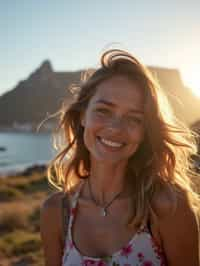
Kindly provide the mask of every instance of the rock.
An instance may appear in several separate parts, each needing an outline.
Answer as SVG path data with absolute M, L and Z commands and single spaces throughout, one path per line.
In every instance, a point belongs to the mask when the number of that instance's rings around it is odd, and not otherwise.
M 3 152 L 7 150 L 7 148 L 3 146 L 0 146 L 0 151 Z
M 47 166 L 45 165 L 34 165 L 32 166 L 31 166 L 27 168 L 19 174 L 22 174 L 20 175 L 27 176 L 31 175 L 35 172 L 40 172 L 38 173 L 44 172 L 47 168 Z
M 32 265 L 33 262 L 34 264 L 34 260 L 32 256 L 27 255 L 27 256 L 24 257 L 19 259 L 11 264 L 13 265 L 11 266 L 25 266 Z

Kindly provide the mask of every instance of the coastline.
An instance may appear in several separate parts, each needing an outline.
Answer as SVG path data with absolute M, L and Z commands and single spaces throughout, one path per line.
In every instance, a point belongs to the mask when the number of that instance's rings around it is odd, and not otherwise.
M 43 172 L 47 169 L 48 163 L 47 161 L 40 161 L 40 162 L 25 164 L 17 165 L 6 167 L 3 168 L 5 169 L 0 169 L 0 178 L 5 178 L 13 176 L 17 176 L 21 175 L 26 176 L 30 175 L 34 172 L 42 173 Z

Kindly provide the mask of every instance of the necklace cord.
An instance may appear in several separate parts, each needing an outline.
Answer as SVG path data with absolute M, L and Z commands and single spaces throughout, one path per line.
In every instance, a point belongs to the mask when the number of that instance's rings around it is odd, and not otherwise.
M 112 199 L 112 200 L 105 205 L 103 206 L 96 201 L 98 200 L 96 200 L 92 191 L 90 180 L 88 177 L 88 184 L 90 195 L 93 201 L 96 205 L 97 206 L 101 208 L 106 214 L 106 211 L 111 204 L 112 204 L 114 200 L 118 198 L 122 193 L 122 191 L 116 194 Z

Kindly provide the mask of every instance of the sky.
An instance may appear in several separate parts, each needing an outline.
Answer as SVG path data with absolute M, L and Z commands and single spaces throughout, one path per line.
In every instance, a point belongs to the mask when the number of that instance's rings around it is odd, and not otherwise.
M 0 0 L 0 95 L 15 87 L 19 81 L 25 79 L 48 58 L 50 60 L 55 71 L 72 71 L 97 66 L 102 52 L 109 48 L 120 48 L 128 50 L 144 64 L 163 67 L 179 69 L 184 83 L 200 94 L 200 0 L 150 0 L 125 0 L 121 1 L 117 0 L 72 0 L 41 0 Z

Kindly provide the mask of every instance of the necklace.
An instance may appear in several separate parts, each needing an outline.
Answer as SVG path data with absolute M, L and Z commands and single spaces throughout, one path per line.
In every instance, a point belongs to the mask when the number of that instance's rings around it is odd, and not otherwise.
M 107 211 L 108 207 L 112 204 L 115 199 L 116 199 L 121 195 L 122 191 L 116 194 L 110 202 L 109 202 L 104 206 L 100 205 L 96 200 L 94 196 L 92 191 L 91 186 L 89 179 L 88 177 L 88 184 L 90 195 L 93 201 L 96 205 L 96 206 L 100 207 L 101 212 L 101 216 L 103 216 L 103 217 L 107 216 Z

